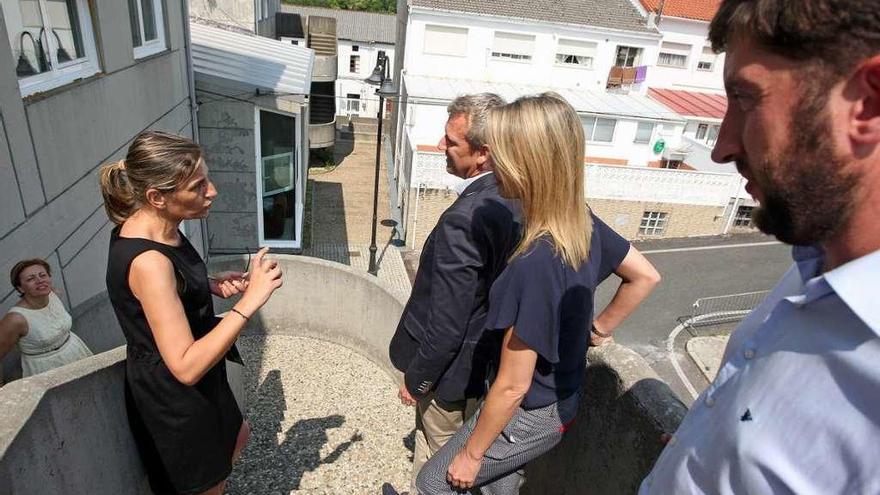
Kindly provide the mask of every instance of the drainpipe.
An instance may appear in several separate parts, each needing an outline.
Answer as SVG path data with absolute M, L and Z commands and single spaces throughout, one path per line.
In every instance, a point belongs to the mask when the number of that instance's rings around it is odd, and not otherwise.
M 192 55 L 192 48 L 190 24 L 190 17 L 189 0 L 184 0 L 180 2 L 183 19 L 184 45 L 190 105 L 192 137 L 193 141 L 199 143 L 198 111 Z M 201 242 L 205 260 L 207 261 L 209 252 L 207 224 L 206 218 L 199 219 L 201 232 Z

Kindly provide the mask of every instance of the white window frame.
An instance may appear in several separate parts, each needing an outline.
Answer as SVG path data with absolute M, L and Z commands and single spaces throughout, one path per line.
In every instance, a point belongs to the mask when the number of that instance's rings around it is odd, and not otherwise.
M 616 136 L 618 120 L 590 115 L 581 115 L 581 122 L 584 127 L 585 139 L 588 143 L 609 145 L 613 144 L 615 136 Z M 598 141 L 594 139 L 596 129 L 599 120 L 605 120 L 614 122 L 611 139 L 608 141 Z M 588 134 L 585 124 L 584 119 L 594 119 L 593 126 Z
M 163 4 L 163 0 L 153 0 L 154 17 L 156 24 L 156 39 L 148 42 L 145 41 L 145 35 L 142 2 L 142 0 L 133 0 L 137 3 L 140 34 L 142 45 L 133 49 L 135 59 L 141 59 L 161 52 L 167 49 L 167 45 L 165 35 L 165 22 Z
M 598 44 L 590 41 L 563 38 L 558 40 L 555 58 L 555 65 L 568 68 L 577 68 L 591 71 L 594 67 Z M 563 61 L 570 56 L 576 59 L 585 59 L 586 63 L 572 63 Z M 565 43 L 572 44 L 566 47 Z M 591 47 L 586 46 L 591 44 Z
M 301 115 L 260 107 L 254 105 L 255 169 L 257 193 L 256 198 L 257 208 L 256 212 L 258 224 L 258 247 L 270 247 L 290 249 L 301 249 L 302 245 L 301 237 L 303 225 L 304 190 L 301 161 L 303 141 L 302 142 Z M 261 111 L 269 112 L 283 115 L 294 119 L 294 126 L 295 130 L 293 160 L 295 183 L 294 187 L 296 200 L 294 216 L 295 226 L 294 230 L 295 240 L 289 240 L 265 239 L 263 212 L 263 185 L 262 168 L 263 158 L 261 154 L 261 136 L 260 115 Z
M 468 47 L 469 29 L 455 26 L 440 24 L 426 24 L 424 29 L 423 44 L 422 50 L 424 54 L 463 58 L 467 58 Z M 440 30 L 447 30 L 448 34 L 455 32 L 459 35 L 464 34 L 464 49 L 462 53 L 454 53 L 447 51 L 430 49 L 427 43 L 427 34 L 430 28 L 437 28 Z
M 717 60 L 718 56 L 712 49 L 713 48 L 707 46 L 703 48 L 703 51 L 699 59 L 697 66 L 697 71 L 708 72 L 713 72 L 715 68 L 715 64 Z
M 77 80 L 91 76 L 100 72 L 95 42 L 95 36 L 91 20 L 91 13 L 88 0 L 76 0 L 79 26 L 82 34 L 84 57 L 80 59 L 58 66 L 56 55 L 58 47 L 53 36 L 46 36 L 51 66 L 49 71 L 18 80 L 19 89 L 22 97 L 26 97 L 36 93 L 48 91 L 71 83 Z M 48 15 L 49 10 L 45 0 L 37 0 L 44 27 L 48 33 L 52 31 L 51 20 Z M 17 57 L 17 53 L 13 50 L 13 57 Z
M 490 50 L 491 58 L 497 61 L 525 63 L 531 63 L 533 59 L 534 55 L 536 36 L 531 34 L 520 33 L 500 31 L 495 31 L 493 38 L 493 44 Z M 531 53 L 520 53 L 496 51 L 496 46 L 498 35 L 522 38 L 518 41 L 527 42 L 526 38 L 531 38 Z
M 652 122 L 645 122 L 637 122 L 637 129 L 634 138 L 633 142 L 636 144 L 648 144 L 650 143 L 656 129 L 656 124 Z M 639 129 L 644 126 L 650 126 L 650 132 L 646 140 L 639 140 Z
M 651 211 L 644 211 L 639 226 L 639 235 L 644 236 L 662 236 L 667 228 L 669 216 L 667 212 Z
M 740 205 L 736 208 L 733 225 L 734 227 L 749 228 L 754 228 L 754 223 L 752 218 L 752 214 L 755 208 L 754 206 Z M 747 212 L 745 215 L 742 213 Z
M 657 65 L 661 67 L 676 69 L 687 69 L 689 65 L 691 46 L 683 43 L 667 42 L 662 42 L 660 48 Z M 683 56 L 683 64 L 671 63 L 667 60 L 675 56 L 677 61 Z M 663 61 L 664 55 L 667 59 L 666 63 Z
M 631 67 L 637 67 L 641 65 L 642 59 L 644 55 L 644 50 L 642 47 L 638 47 L 629 45 L 616 45 L 613 58 L 615 66 L 628 68 Z M 631 50 L 635 50 L 635 56 L 633 60 L 633 65 L 622 65 L 618 66 L 617 63 L 618 54 L 621 48 L 627 48 L 627 59 Z

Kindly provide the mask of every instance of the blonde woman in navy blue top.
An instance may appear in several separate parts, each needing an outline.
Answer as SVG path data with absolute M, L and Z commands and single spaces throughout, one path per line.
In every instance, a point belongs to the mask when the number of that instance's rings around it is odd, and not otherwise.
M 503 343 L 496 377 L 479 412 L 422 468 L 416 484 L 422 495 L 453 494 L 479 485 L 483 495 L 516 494 L 523 481 L 522 466 L 554 447 L 577 412 L 588 344 L 601 345 L 610 340 L 613 330 L 646 298 L 661 278 L 651 264 L 633 247 L 588 210 L 584 201 L 584 137 L 580 119 L 572 107 L 556 94 L 549 93 L 523 98 L 490 113 L 488 143 L 501 196 L 521 200 L 524 220 L 523 238 L 507 266 L 491 288 L 487 330 L 503 332 Z M 613 272 L 623 279 L 612 302 L 594 318 L 593 304 L 595 288 Z

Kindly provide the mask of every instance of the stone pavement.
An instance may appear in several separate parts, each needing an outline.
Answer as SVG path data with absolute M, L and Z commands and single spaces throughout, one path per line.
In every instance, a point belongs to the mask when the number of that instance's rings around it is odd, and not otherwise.
M 309 171 L 309 179 L 311 210 L 312 229 L 310 235 L 304 240 L 311 245 L 369 245 L 371 234 L 374 176 L 375 166 L 375 143 L 355 143 L 350 141 L 338 140 L 334 153 L 334 160 L 337 164 L 336 168 L 328 172 Z M 377 245 L 381 246 L 391 237 L 392 228 L 381 224 L 382 220 L 390 218 L 389 207 L 388 181 L 384 163 L 384 155 L 380 171 L 378 213 Z
M 310 172 L 309 180 L 311 217 L 310 234 L 305 237 L 306 246 L 302 254 L 348 265 L 355 269 L 367 271 L 369 262 L 369 247 L 371 235 L 373 191 L 376 143 L 357 143 L 337 139 L 334 159 L 337 164 L 336 168 L 328 172 Z M 387 174 L 384 153 L 380 170 L 377 237 L 377 251 L 378 277 L 389 284 L 398 295 L 408 298 L 411 288 L 400 250 L 392 244 L 393 227 L 382 221 L 390 218 Z
M 714 335 L 716 336 L 694 337 L 687 341 L 686 346 L 688 354 L 710 383 L 714 380 L 720 366 L 729 337 L 729 335 Z

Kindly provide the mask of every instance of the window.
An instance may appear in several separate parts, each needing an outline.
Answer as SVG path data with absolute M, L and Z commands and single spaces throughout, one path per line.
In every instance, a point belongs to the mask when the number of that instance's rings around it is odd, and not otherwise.
M 535 36 L 514 33 L 496 32 L 493 43 L 491 55 L 494 58 L 523 61 L 531 61 L 533 56 L 534 48 Z
M 663 42 L 661 45 L 658 61 L 658 65 L 669 67 L 686 69 L 688 66 L 688 60 L 691 48 L 691 45 L 677 43 Z
M 560 39 L 558 44 L 556 56 L 556 63 L 560 65 L 575 66 L 592 69 L 595 57 L 596 47 L 596 43 L 573 40 Z
M 468 30 L 465 28 L 460 28 L 447 26 L 431 25 L 426 25 L 425 29 L 424 50 L 424 54 L 429 54 L 466 57 Z
M 707 142 L 707 146 L 714 146 L 717 140 L 720 130 L 720 126 L 711 126 L 708 133 Z
M 640 65 L 642 49 L 641 48 L 625 46 L 618 46 L 617 50 L 615 66 L 624 67 L 634 67 Z
M 640 143 L 642 144 L 649 143 L 653 134 L 654 129 L 655 125 L 649 122 L 639 122 L 635 138 L 633 143 Z
M 359 50 L 359 46 L 357 45 L 352 45 L 352 52 L 358 52 Z
M 668 218 L 668 214 L 664 212 L 659 212 L 645 211 L 641 220 L 639 231 L 639 235 L 654 236 L 658 236 L 663 234 L 667 225 Z
M 704 141 L 708 146 L 713 146 L 717 140 L 718 135 L 721 127 L 713 125 L 711 126 L 708 124 L 702 123 L 699 124 L 697 129 L 695 138 L 699 141 Z
M 697 130 L 696 135 L 696 139 L 700 141 L 705 140 L 707 134 L 708 128 L 708 124 L 699 124 Z
M 584 129 L 585 137 L 586 141 L 603 142 L 612 142 L 617 121 L 613 119 L 600 118 L 589 116 L 581 117 Z
M 711 47 L 704 47 L 700 58 L 698 64 L 697 69 L 701 71 L 710 71 L 710 72 L 714 70 L 714 66 L 717 56 L 714 52 Z
M 132 38 L 135 58 L 140 58 L 157 53 L 165 49 L 164 22 L 162 10 L 162 0 L 128 0 Z
M 352 116 L 358 116 L 361 108 L 361 100 L 360 102 L 361 95 L 359 94 L 348 93 L 346 96 L 346 107 L 347 115 Z
M 753 206 L 739 206 L 736 213 L 734 220 L 734 226 L 738 227 L 753 228 L 753 223 L 752 216 L 754 208 Z
M 354 73 L 358 73 L 360 70 L 360 55 L 351 55 L 350 58 L 349 68 L 349 72 Z
M 259 246 L 288 247 L 300 247 L 300 238 L 302 213 L 301 176 L 299 168 L 299 150 L 297 144 L 296 116 L 256 108 L 256 124 L 258 211 Z
M 94 74 L 99 71 L 93 35 L 88 0 L 1 0 L 2 10 L 16 66 L 16 71 L 22 96 L 48 90 Z

